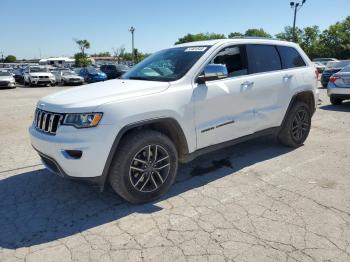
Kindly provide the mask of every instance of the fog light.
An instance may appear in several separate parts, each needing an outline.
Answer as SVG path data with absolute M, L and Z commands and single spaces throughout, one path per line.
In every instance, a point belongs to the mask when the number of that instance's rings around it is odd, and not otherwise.
M 64 150 L 63 153 L 64 155 L 70 157 L 68 158 L 79 159 L 82 157 L 83 152 L 80 150 Z

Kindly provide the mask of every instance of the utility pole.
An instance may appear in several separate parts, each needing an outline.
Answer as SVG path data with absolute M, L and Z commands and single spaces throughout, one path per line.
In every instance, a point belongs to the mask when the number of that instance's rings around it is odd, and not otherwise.
M 133 26 L 128 30 L 131 32 L 132 36 L 132 52 L 133 62 L 135 61 L 135 57 L 134 46 L 134 35 L 135 29 Z
M 294 8 L 294 12 L 293 29 L 293 41 L 295 42 L 297 41 L 296 34 L 296 19 L 297 13 L 305 3 L 306 1 L 307 0 L 302 0 L 302 2 L 301 3 L 297 2 L 290 2 L 290 5 L 293 10 Z

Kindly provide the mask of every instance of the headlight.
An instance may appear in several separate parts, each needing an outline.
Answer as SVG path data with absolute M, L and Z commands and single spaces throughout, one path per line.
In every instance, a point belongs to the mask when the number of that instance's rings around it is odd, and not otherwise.
M 30 76 L 30 78 L 34 78 L 32 79 L 38 78 L 38 76 Z
M 63 125 L 71 125 L 77 128 L 83 128 L 96 127 L 102 118 L 103 113 L 85 113 L 81 114 L 67 114 L 63 122 Z

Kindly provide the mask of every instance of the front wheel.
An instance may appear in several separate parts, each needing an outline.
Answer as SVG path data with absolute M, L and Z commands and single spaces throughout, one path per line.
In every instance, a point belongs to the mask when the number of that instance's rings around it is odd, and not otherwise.
M 280 132 L 278 136 L 278 140 L 283 144 L 290 147 L 298 147 L 302 145 L 305 141 L 310 131 L 311 125 L 311 114 L 309 106 L 303 102 L 296 102 L 288 113 L 285 120 Z
M 132 203 L 142 203 L 149 202 L 158 198 L 168 190 L 175 180 L 176 176 L 178 163 L 177 158 L 177 151 L 172 141 L 165 135 L 159 132 L 150 130 L 144 130 L 142 131 L 132 132 L 124 137 L 118 149 L 113 161 L 109 176 L 109 181 L 114 191 L 126 200 Z

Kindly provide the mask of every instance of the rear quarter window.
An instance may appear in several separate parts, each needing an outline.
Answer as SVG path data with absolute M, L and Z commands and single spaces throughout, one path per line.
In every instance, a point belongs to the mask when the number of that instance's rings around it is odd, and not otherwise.
M 277 46 L 277 49 L 281 57 L 283 70 L 284 69 L 286 69 L 300 67 L 306 66 L 306 65 L 303 59 L 299 53 L 296 49 L 292 47 L 282 46 Z
M 273 45 L 259 45 L 249 44 L 246 49 L 247 51 L 248 62 L 249 68 L 249 72 L 250 74 L 280 70 L 282 69 L 280 57 L 275 46 Z

